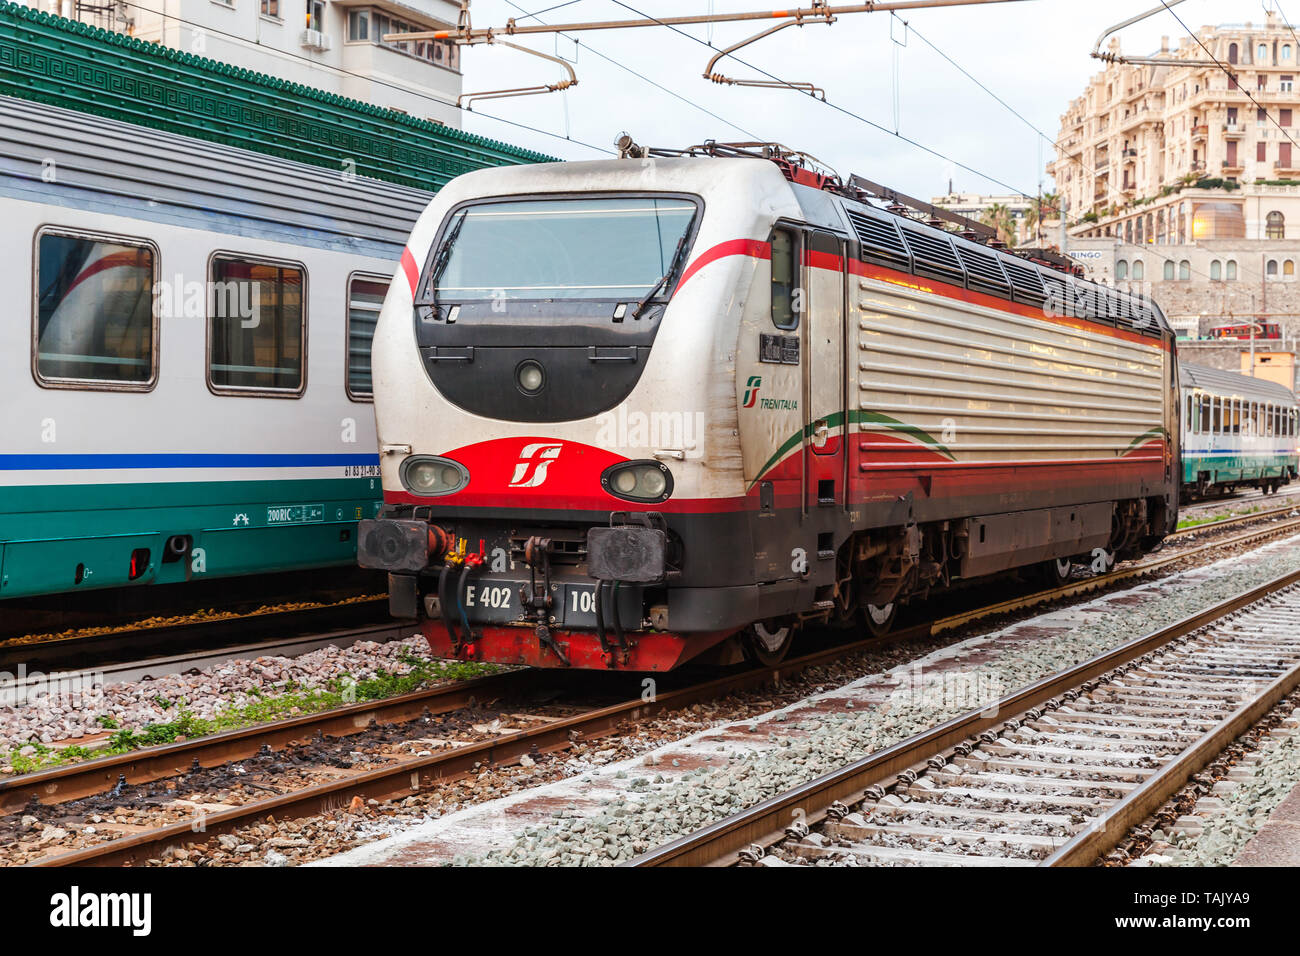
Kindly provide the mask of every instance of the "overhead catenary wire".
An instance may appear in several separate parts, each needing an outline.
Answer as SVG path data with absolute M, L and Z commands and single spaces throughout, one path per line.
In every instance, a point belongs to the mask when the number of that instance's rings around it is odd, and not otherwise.
M 666 87 L 638 71 L 592 47 L 589 43 L 582 43 L 581 47 L 601 59 L 638 78 L 683 103 L 713 118 L 752 139 L 761 139 L 762 137 L 709 109 Z M 505 0 L 506 4 L 522 13 L 524 19 L 540 19 L 541 14 L 577 3 L 583 0 L 571 0 L 531 14 L 512 0 Z M 580 42 L 573 37 L 575 43 Z
M 340 75 L 352 77 L 423 99 L 436 104 L 554 139 L 575 144 L 608 155 L 615 155 L 614 150 L 496 115 L 462 107 L 453 102 L 417 89 L 379 79 L 372 76 L 343 68 L 321 63 L 308 57 L 288 51 L 276 51 L 279 55 L 309 64 L 316 69 L 325 69 Z M 119 0 L 123 5 L 160 16 L 165 20 L 171 20 L 183 24 L 200 33 L 219 36 L 247 46 L 256 46 L 263 50 L 267 48 L 244 37 L 193 21 L 169 12 L 151 7 L 136 0 Z
M 1087 167 L 1080 155 L 1072 152 L 1032 122 L 997 93 L 977 78 L 948 54 L 927 38 L 910 23 L 909 30 L 941 57 L 1044 140 L 1053 146 L 1061 157 L 1087 171 Z M 1084 221 L 1080 219 L 1068 219 L 1059 204 L 1043 203 L 1040 198 L 1037 202 L 1040 217 L 1042 208 L 1049 209 L 1065 218 L 1068 227 L 1082 225 Z M 1141 251 L 1150 251 L 1146 245 L 1125 240 L 1121 235 L 1107 236 L 1118 245 L 1130 246 Z M 1107 198 L 1126 198 L 1111 186 L 1107 186 Z M 1191 273 L 1216 282 L 1209 274 L 1192 268 Z

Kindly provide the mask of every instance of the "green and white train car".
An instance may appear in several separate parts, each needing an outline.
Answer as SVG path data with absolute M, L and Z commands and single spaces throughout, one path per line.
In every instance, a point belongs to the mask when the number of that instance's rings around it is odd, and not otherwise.
M 1183 497 L 1203 496 L 1213 491 L 1232 491 L 1239 487 L 1256 487 L 1269 494 L 1297 476 L 1297 444 L 1300 440 L 1300 419 L 1295 395 L 1290 389 L 1270 381 L 1183 362 L 1179 364 L 1182 401 L 1182 427 Z
M 5 425 L 0 455 L 0 607 L 4 600 L 55 593 L 354 564 L 356 520 L 375 514 L 381 500 L 370 382 L 370 336 L 411 227 L 431 197 L 429 193 L 0 96 L 0 215 L 5 225 L 10 312 L 0 327 L 0 379 Z

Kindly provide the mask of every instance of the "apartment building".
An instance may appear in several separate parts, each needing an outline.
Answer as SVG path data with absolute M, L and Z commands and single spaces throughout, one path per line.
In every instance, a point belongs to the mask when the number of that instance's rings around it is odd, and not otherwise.
M 27 0 L 28 5 L 99 27 L 375 105 L 458 127 L 460 112 L 454 105 L 461 91 L 460 48 L 442 41 L 389 41 L 384 36 L 455 26 L 460 5 L 446 0 Z

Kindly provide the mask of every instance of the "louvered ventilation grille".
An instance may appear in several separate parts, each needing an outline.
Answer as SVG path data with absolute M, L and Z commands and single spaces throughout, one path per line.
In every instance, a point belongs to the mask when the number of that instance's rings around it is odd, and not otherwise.
M 1042 278 L 1038 272 L 1029 267 L 1010 260 L 1003 260 L 1002 264 L 1011 283 L 1015 300 L 1034 305 L 1040 305 L 1044 302 L 1046 294 Z
M 964 285 L 964 272 L 950 241 L 944 236 L 925 233 L 918 230 L 906 229 L 904 233 L 907 244 L 912 254 L 916 273 L 930 276 Z
M 862 247 L 862 258 L 906 270 L 910 268 L 909 256 L 895 223 L 891 221 L 883 221 L 851 209 L 845 209 L 847 214 Z
M 1011 297 L 1011 288 L 995 254 L 965 246 L 964 244 L 956 244 L 957 251 L 965 267 L 969 287 L 1004 298 Z

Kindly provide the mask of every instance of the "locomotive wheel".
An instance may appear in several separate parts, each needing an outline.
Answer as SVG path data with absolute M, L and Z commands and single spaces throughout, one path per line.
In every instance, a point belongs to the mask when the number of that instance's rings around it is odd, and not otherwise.
M 866 627 L 872 636 L 881 637 L 887 634 L 891 631 L 897 615 L 897 602 L 891 602 L 882 606 L 866 603 L 863 608 L 863 616 Z
M 745 653 L 750 659 L 764 666 L 774 666 L 786 657 L 794 638 L 794 628 L 787 626 L 776 626 L 774 622 L 756 622 L 745 631 L 743 643 Z
M 1039 580 L 1049 588 L 1055 588 L 1064 585 L 1070 578 L 1074 564 L 1069 557 L 1054 559 L 1050 559 L 1039 565 Z

